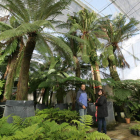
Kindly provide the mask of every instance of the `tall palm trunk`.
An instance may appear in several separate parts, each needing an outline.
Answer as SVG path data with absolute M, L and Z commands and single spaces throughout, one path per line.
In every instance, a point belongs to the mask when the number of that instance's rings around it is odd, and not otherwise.
M 9 68 L 6 81 L 5 88 L 4 97 L 9 100 L 10 100 L 12 93 L 12 89 L 14 81 L 14 76 L 16 68 L 16 59 L 18 55 L 19 50 L 18 46 L 16 50 L 12 55 L 12 56 Z
M 4 100 L 8 99 L 8 101 L 11 97 L 12 93 L 12 89 L 14 82 L 14 78 L 16 69 L 18 62 L 18 60 L 17 60 L 19 52 L 22 51 L 24 44 L 22 39 L 21 37 L 18 41 L 17 48 L 14 53 L 13 53 L 9 63 L 7 64 L 9 65 L 6 71 L 7 71 L 7 77 L 5 86 L 4 99 Z M 5 75 L 6 77 L 6 72 Z
M 92 78 L 92 80 L 95 80 L 94 69 L 92 65 L 91 66 Z M 93 83 L 94 95 L 95 93 L 95 84 Z
M 95 70 L 96 68 L 95 73 L 95 78 L 96 76 L 95 80 L 99 81 L 101 83 L 100 71 L 99 70 L 99 66 L 96 62 L 95 66 Z M 97 86 L 100 88 L 98 89 L 102 89 L 102 86 L 101 85 Z
M 76 77 L 79 77 L 80 79 L 80 64 L 78 60 L 77 60 L 76 64 L 76 68 L 75 73 L 76 71 Z
M 99 71 L 99 67 L 97 63 L 95 65 L 95 70 L 92 65 L 91 67 L 92 77 L 92 80 L 96 80 L 100 82 L 101 84 L 100 72 Z M 95 86 L 94 82 L 93 84 L 93 88 L 95 96 L 95 98 L 97 98 L 97 94 L 96 94 L 98 89 L 102 89 L 102 87 L 100 84 L 99 86 Z
M 28 91 L 28 87 L 29 73 L 30 62 L 34 48 L 35 48 L 36 40 L 36 33 L 32 33 L 30 34 L 29 34 L 27 43 L 24 51 L 23 58 L 21 64 L 21 68 L 19 76 L 18 86 L 16 100 L 27 100 Z
M 80 68 L 78 66 L 75 71 L 76 75 L 76 77 L 79 77 L 80 79 Z
M 78 76 L 80 79 L 80 64 L 78 59 L 77 56 L 73 56 L 76 64 L 75 74 L 77 78 Z
M 6 67 L 6 71 L 5 72 L 2 79 L 6 79 L 6 77 L 9 71 L 9 69 L 11 62 L 11 57 L 8 58 L 8 63 Z

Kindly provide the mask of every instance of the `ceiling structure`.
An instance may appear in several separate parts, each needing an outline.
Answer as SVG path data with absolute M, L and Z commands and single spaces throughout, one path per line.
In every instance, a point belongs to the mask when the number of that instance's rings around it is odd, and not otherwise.
M 121 12 L 127 16 L 129 18 L 134 18 L 139 21 L 140 21 L 140 0 L 110 0 L 114 5 L 115 3 L 115 7 L 116 5 L 118 9 L 119 8 Z M 140 23 L 137 27 L 137 28 L 140 32 Z

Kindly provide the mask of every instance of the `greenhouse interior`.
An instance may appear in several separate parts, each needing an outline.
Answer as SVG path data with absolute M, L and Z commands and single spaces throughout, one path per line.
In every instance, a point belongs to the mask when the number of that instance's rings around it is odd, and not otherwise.
M 140 140 L 140 49 L 138 48 L 140 41 L 140 0 L 47 0 L 0 0 L 0 140 Z

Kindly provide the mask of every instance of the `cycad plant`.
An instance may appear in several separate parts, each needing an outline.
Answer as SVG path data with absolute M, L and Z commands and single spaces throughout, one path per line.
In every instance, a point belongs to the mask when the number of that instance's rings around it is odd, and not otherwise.
M 73 17 L 71 17 L 71 20 L 73 20 L 73 25 L 70 31 L 71 32 L 77 32 L 77 29 L 80 33 L 80 38 L 84 40 L 85 41 L 84 45 L 83 42 L 80 46 L 81 56 L 84 62 L 92 64 L 91 65 L 91 69 L 93 76 L 92 75 L 93 79 L 97 80 L 101 82 L 99 70 L 99 67 L 97 55 L 97 50 L 102 46 L 98 39 L 98 37 L 100 38 L 104 36 L 104 33 L 100 30 L 98 22 L 99 18 L 97 14 L 93 12 L 90 13 L 88 10 L 84 9 L 80 11 Z
M 129 67 L 129 65 L 126 61 L 122 52 L 122 46 L 120 46 L 120 43 L 128 39 L 137 33 L 136 25 L 137 25 L 140 23 L 133 18 L 131 18 L 128 22 L 126 16 L 120 14 L 111 20 L 109 19 L 103 20 L 99 23 L 101 23 L 101 29 L 105 32 L 107 41 L 108 41 L 107 45 L 105 51 L 106 49 L 106 53 L 107 54 L 103 53 L 104 60 L 103 61 L 103 65 L 105 66 L 109 66 L 110 74 L 112 78 L 116 81 L 119 81 L 120 79 L 116 69 L 116 66 L 124 68 L 127 67 Z
M 74 30 L 73 32 L 71 29 L 73 26 L 74 23 L 75 25 L 75 20 L 77 19 L 77 15 L 76 14 L 72 16 L 70 15 L 68 15 L 68 17 L 67 22 L 63 22 L 63 23 L 58 25 L 57 28 L 63 28 L 61 29 L 65 28 L 68 29 L 68 33 L 64 34 L 63 35 L 65 36 L 61 37 L 64 41 L 69 47 L 73 53 L 73 58 L 75 62 L 76 66 L 73 70 L 75 71 L 75 76 L 80 78 L 81 74 L 81 66 L 80 61 L 81 63 L 81 57 L 79 57 L 80 51 L 80 45 L 84 43 L 85 41 L 79 38 L 80 35 L 76 33 L 78 32 Z M 56 51 L 59 52 L 62 56 L 63 54 L 65 58 L 68 62 L 69 61 L 66 56 L 64 52 L 64 51 L 59 49 L 59 50 Z
M 43 40 L 42 41 L 46 47 L 47 50 L 49 44 L 45 41 L 52 42 L 62 48 L 65 49 L 72 59 L 71 51 L 65 43 L 61 41 L 62 40 L 52 35 L 48 32 L 47 33 L 48 29 L 54 30 L 54 28 L 51 22 L 55 23 L 54 18 L 59 14 L 61 14 L 61 10 L 63 10 L 69 4 L 71 0 L 60 0 L 56 2 L 55 0 L 8 0 L 4 0 L 0 6 L 5 9 L 9 11 L 10 13 L 20 24 L 17 28 L 11 29 L 5 31 L 0 34 L 0 39 L 1 41 L 5 41 L 9 39 L 9 38 L 22 37 L 22 36 L 26 37 L 26 44 L 24 49 L 23 58 L 21 62 L 21 66 L 19 76 L 18 86 L 16 99 L 19 100 L 23 100 L 27 99 L 28 88 L 29 72 L 30 61 L 34 50 L 39 40 Z

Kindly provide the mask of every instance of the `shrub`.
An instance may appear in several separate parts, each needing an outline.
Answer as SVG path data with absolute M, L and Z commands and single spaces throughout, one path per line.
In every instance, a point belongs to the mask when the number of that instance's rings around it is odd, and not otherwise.
M 9 117 L 4 117 L 1 119 L 0 120 L 0 139 L 3 140 L 110 140 L 110 139 L 107 135 L 97 132 L 87 133 L 90 129 L 89 125 L 92 123 L 91 118 L 92 117 L 88 115 L 83 117 L 82 120 L 84 119 L 85 120 L 84 123 L 80 123 L 80 122 L 76 120 L 72 120 L 72 122 L 79 124 L 76 126 L 70 126 L 69 123 L 67 123 L 65 122 L 59 125 L 55 121 L 51 119 L 47 119 L 48 113 L 47 115 L 42 112 L 48 111 L 49 110 L 45 110 L 43 111 L 39 111 L 36 116 L 31 117 L 24 119 L 21 118 L 17 116 L 13 116 L 13 123 L 9 124 L 7 122 L 7 118 Z

